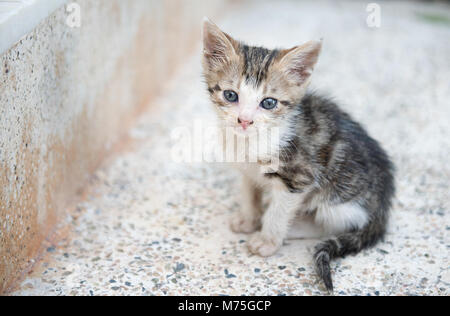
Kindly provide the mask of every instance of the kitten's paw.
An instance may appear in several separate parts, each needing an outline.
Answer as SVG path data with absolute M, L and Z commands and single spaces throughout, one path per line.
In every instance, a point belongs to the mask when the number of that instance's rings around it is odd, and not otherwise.
M 244 217 L 240 212 L 233 214 L 230 223 L 230 227 L 233 232 L 238 233 L 245 233 L 247 234 L 255 232 L 258 228 L 258 226 L 255 220 Z
M 252 236 L 248 242 L 248 247 L 250 251 L 254 254 L 264 257 L 271 256 L 276 253 L 282 244 L 282 240 L 278 240 L 272 236 L 267 236 L 261 232 L 257 232 Z

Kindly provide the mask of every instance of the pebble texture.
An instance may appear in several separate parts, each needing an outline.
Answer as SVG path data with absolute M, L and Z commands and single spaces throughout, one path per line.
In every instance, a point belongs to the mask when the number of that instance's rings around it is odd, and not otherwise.
M 97 172 L 91 181 L 90 195 L 68 219 L 69 235 L 58 244 L 49 246 L 44 260 L 13 295 L 321 295 L 325 293 L 312 268 L 312 248 L 317 240 L 288 240 L 277 255 L 266 259 L 251 255 L 247 249 L 248 236 L 233 234 L 228 227 L 229 215 L 238 209 L 237 173 L 220 164 L 196 163 L 190 164 L 174 163 L 171 158 L 172 140 L 170 136 L 175 127 L 190 126 L 197 118 L 209 123 L 214 117 L 201 81 L 199 56 L 189 60 L 163 96 L 152 104 L 158 111 L 147 114 L 130 133 L 132 150 L 120 154 Z M 355 256 L 334 261 L 332 267 L 337 295 L 450 295 L 449 249 L 450 245 L 449 185 L 450 167 L 446 162 L 450 152 L 448 119 L 450 115 L 449 99 L 450 53 L 449 39 L 448 7 L 438 4 L 427 6 L 414 2 L 395 3 L 381 2 L 381 28 L 367 28 L 365 4 L 356 2 L 293 2 L 249 3 L 236 8 L 219 23 L 226 31 L 245 41 L 273 46 L 292 46 L 312 38 L 325 37 L 324 48 L 313 82 L 313 87 L 332 96 L 379 140 L 391 155 L 397 167 L 397 194 L 386 241 Z

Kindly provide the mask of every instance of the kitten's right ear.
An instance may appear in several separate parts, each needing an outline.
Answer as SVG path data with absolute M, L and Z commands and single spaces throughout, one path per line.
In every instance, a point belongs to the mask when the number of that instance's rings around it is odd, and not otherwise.
M 321 51 L 322 45 L 322 39 L 320 40 L 313 40 L 305 43 L 301 45 L 288 50 L 284 50 L 281 54 L 282 59 L 279 62 L 281 66 L 285 70 L 288 75 L 293 75 L 295 79 L 301 82 L 305 82 L 310 76 L 318 60 L 319 55 Z
M 236 50 L 239 44 L 232 38 L 227 34 L 223 32 L 213 23 L 209 19 L 205 17 L 203 23 L 203 40 L 204 48 L 203 52 L 204 58 L 211 70 L 213 68 L 221 66 L 230 61 L 231 57 L 236 55 Z

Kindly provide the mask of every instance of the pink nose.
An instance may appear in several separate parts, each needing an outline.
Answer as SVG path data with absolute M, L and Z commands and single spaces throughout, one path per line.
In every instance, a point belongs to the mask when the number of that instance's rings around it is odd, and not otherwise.
M 248 127 L 248 126 L 252 125 L 254 123 L 253 121 L 245 120 L 238 118 L 238 122 L 243 128 L 245 131 Z

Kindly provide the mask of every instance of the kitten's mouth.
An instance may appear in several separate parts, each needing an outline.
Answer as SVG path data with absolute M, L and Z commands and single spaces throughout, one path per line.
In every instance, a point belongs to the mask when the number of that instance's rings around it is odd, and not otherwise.
M 233 131 L 236 134 L 242 136 L 250 136 L 254 134 L 256 134 L 257 130 L 256 128 L 248 127 L 244 129 L 243 127 L 239 125 L 240 126 L 234 126 Z

